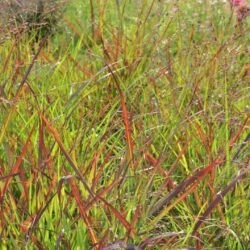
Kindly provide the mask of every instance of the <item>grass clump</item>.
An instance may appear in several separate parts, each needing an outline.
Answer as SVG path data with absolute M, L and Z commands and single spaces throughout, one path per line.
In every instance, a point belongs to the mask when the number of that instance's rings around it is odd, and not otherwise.
M 1 246 L 5 249 L 24 247 L 28 249 L 168 249 L 196 248 L 247 249 L 250 229 L 247 223 L 249 202 L 249 73 L 249 19 L 239 24 L 228 6 L 224 3 L 202 3 L 198 1 L 181 1 L 169 3 L 158 1 L 82 1 L 75 0 L 67 4 L 62 20 L 63 31 L 35 41 L 25 32 L 17 37 L 2 41 L 0 49 L 1 66 L 0 161 Z

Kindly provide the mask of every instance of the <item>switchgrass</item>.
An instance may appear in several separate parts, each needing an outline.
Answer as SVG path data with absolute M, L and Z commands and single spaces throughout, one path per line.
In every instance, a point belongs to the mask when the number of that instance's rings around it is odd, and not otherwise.
M 247 249 L 249 242 L 249 117 L 249 19 L 238 25 L 227 4 L 195 1 L 122 1 L 73 1 L 69 2 L 60 25 L 64 28 L 52 37 L 46 37 L 37 43 L 33 43 L 32 34 L 13 37 L 3 41 L 0 48 L 1 70 L 0 155 L 1 249 L 25 248 L 34 249 L 179 249 L 187 248 L 204 249 Z

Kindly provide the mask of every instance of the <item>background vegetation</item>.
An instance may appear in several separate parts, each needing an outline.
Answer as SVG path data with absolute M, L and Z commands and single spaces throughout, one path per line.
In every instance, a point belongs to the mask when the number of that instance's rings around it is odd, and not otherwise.
M 163 1 L 145 0 L 139 1 L 76 0 L 67 2 L 63 15 L 56 19 L 45 33 L 39 33 L 40 22 L 37 29 L 15 29 L 9 25 L 7 30 L 2 27 L 0 53 L 0 177 L 0 249 L 166 249 L 248 249 L 250 232 L 249 215 L 250 200 L 249 185 L 249 86 L 250 75 L 249 46 L 249 19 L 239 24 L 228 4 L 222 1 Z M 15 28 L 20 28 L 23 24 L 15 22 Z

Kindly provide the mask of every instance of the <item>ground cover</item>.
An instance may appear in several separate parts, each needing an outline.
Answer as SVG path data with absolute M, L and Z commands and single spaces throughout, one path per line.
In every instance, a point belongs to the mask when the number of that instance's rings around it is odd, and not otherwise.
M 37 34 L 37 30 L 13 32 L 13 27 L 1 33 L 0 60 L 0 215 L 1 249 L 169 249 L 248 249 L 250 232 L 249 217 L 250 198 L 249 187 L 249 125 L 250 111 L 249 94 L 250 70 L 249 51 L 250 47 L 249 22 L 247 18 L 239 23 L 229 4 L 222 1 L 156 1 L 152 0 L 132 1 L 83 1 L 75 0 L 68 3 L 53 35 Z

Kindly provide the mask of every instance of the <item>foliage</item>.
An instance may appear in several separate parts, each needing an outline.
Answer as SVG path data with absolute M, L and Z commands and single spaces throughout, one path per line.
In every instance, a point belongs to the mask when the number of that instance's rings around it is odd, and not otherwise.
M 239 24 L 227 4 L 221 2 L 213 3 L 206 1 L 113 1 L 85 1 L 76 0 L 68 2 L 62 21 L 63 31 L 34 41 L 37 31 L 22 32 L 19 37 L 13 37 L 11 27 L 4 33 L 10 37 L 2 41 L 0 52 L 1 64 L 0 111 L 0 197 L 1 249 L 25 248 L 30 249 L 180 249 L 184 248 L 207 249 L 247 249 L 250 235 L 249 214 L 250 199 L 249 194 L 249 87 L 249 19 Z

